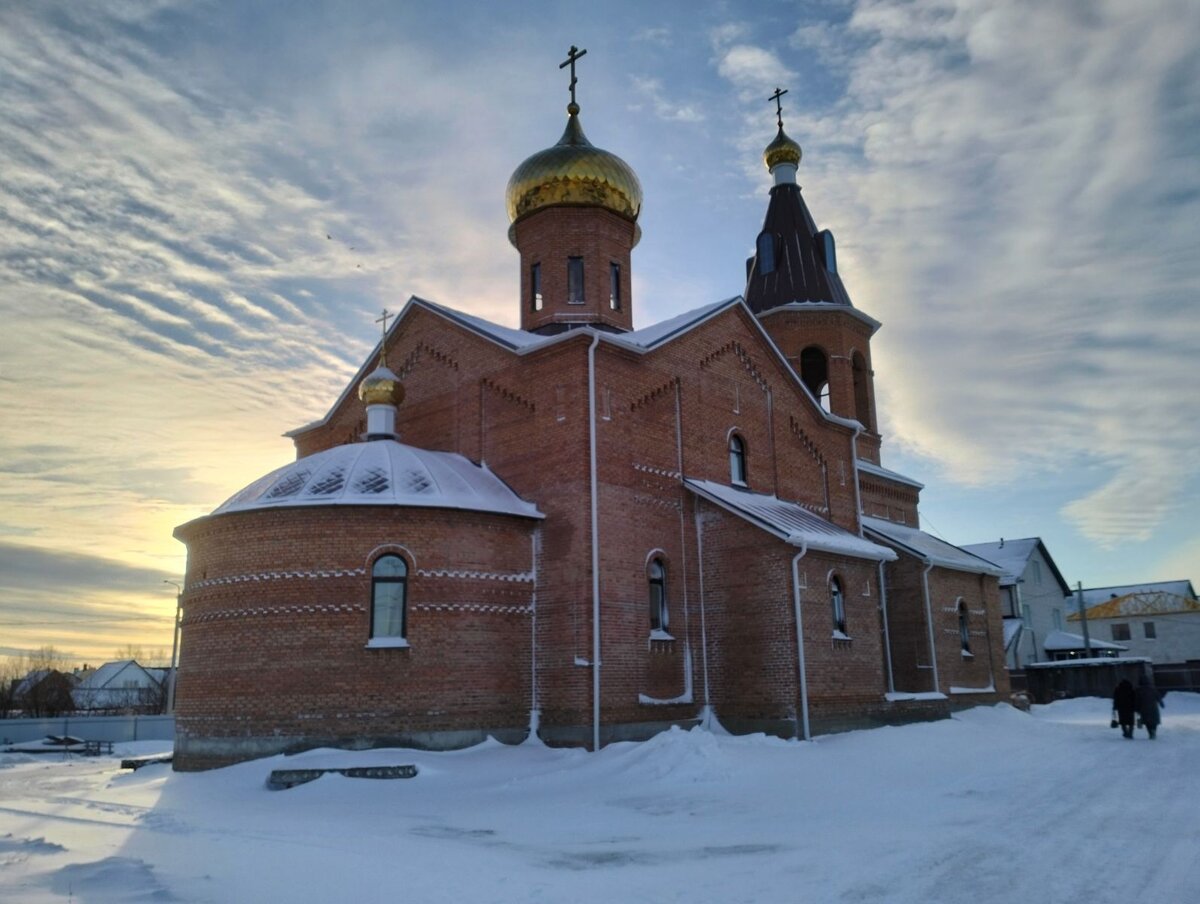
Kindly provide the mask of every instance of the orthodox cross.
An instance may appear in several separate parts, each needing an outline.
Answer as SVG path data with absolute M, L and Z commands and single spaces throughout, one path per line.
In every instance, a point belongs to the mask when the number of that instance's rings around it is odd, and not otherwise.
M 777 105 L 777 119 L 779 128 L 782 129 L 782 112 L 781 97 L 788 92 L 786 89 L 781 90 L 781 89 L 777 87 L 774 93 L 769 99 L 775 101 Z
M 576 104 L 575 88 L 577 81 L 575 70 L 575 61 L 587 53 L 586 49 L 581 51 L 576 46 L 572 45 L 569 50 L 567 60 L 560 64 L 560 69 L 570 66 L 571 78 L 569 88 L 571 95 L 571 103 Z
M 396 315 L 390 313 L 385 307 L 382 312 L 380 317 L 375 319 L 375 323 L 382 323 L 382 334 L 380 346 L 380 358 L 381 366 L 386 367 L 385 346 L 387 331 L 387 321 Z

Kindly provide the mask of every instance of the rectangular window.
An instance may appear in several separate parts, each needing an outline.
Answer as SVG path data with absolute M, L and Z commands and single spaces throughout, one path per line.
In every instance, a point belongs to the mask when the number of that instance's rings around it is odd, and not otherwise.
M 1031 609 L 1029 604 L 1022 604 L 1021 609 L 1021 615 L 1023 626 L 1027 629 L 1032 629 L 1032 618 Z
M 614 311 L 621 311 L 621 293 L 620 289 L 621 277 L 621 269 L 619 264 L 615 263 L 610 263 L 610 308 Z
M 530 275 L 531 305 L 533 311 L 541 311 L 543 308 L 543 299 L 540 269 L 540 263 L 534 263 L 531 267 Z
M 1040 584 L 1042 580 L 1041 571 L 1041 562 L 1035 559 L 1031 561 L 1032 575 L 1033 583 Z
M 584 262 L 582 257 L 568 257 L 568 303 L 575 304 L 583 304 L 585 300 L 584 293 Z
M 1056 630 L 1063 630 L 1063 625 L 1062 610 L 1056 607 L 1053 611 L 1053 622 Z
M 1126 641 L 1130 640 L 1131 636 L 1130 628 L 1129 624 L 1121 623 L 1115 623 L 1111 625 L 1112 641 Z
M 1144 637 L 1147 639 L 1156 639 L 1157 636 L 1156 631 L 1156 626 L 1154 622 L 1145 622 L 1143 626 L 1144 628 Z

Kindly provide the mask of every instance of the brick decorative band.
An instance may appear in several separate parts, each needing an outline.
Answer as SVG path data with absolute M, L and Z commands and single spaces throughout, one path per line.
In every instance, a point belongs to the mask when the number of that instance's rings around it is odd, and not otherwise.
M 183 625 L 223 620 L 286 615 L 329 613 L 336 614 L 342 613 L 359 614 L 366 612 L 366 606 L 359 604 L 307 604 L 301 605 L 250 607 L 205 612 L 187 616 L 181 621 Z

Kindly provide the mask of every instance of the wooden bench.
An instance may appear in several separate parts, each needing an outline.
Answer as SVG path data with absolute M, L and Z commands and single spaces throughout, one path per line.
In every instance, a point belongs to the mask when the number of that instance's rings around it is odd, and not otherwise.
M 315 780 L 325 774 L 337 774 L 352 778 L 385 779 L 400 779 L 416 777 L 418 770 L 414 764 L 401 765 L 331 768 L 287 769 L 273 770 L 267 782 L 268 787 L 274 790 L 286 789 Z
M 144 766 L 157 763 L 171 763 L 173 760 L 173 752 L 164 752 L 166 753 L 151 754 L 121 759 L 121 769 L 137 770 Z

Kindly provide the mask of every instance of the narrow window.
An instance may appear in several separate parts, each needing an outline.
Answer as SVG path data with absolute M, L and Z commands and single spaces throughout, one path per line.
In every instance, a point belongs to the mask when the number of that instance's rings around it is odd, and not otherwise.
M 775 269 L 775 240 L 772 234 L 764 232 L 758 236 L 756 244 L 757 268 L 758 275 L 762 276 L 772 273 Z
M 665 633 L 668 629 L 669 621 L 667 606 L 665 568 L 660 558 L 653 558 L 649 564 L 648 571 L 648 580 L 650 615 L 650 624 L 652 632 L 660 631 Z
M 619 264 L 615 263 L 610 263 L 610 297 L 609 301 L 611 310 L 616 311 L 621 311 L 621 269 Z
M 1030 604 L 1021 604 L 1021 615 L 1023 627 L 1027 629 L 1032 629 L 1032 614 Z
M 961 649 L 964 654 L 970 654 L 970 637 L 968 611 L 965 603 L 960 601 L 958 605 L 958 625 Z
M 729 443 L 730 477 L 732 484 L 745 486 L 747 474 L 745 443 L 737 433 L 731 435 Z
M 839 577 L 834 576 L 830 581 L 831 605 L 834 631 L 844 635 L 846 631 L 845 604 L 843 592 Z
M 1112 641 L 1127 641 L 1131 639 L 1130 626 L 1126 623 L 1115 623 L 1111 625 Z
M 1042 582 L 1041 568 L 1040 563 L 1037 559 L 1032 559 L 1031 563 L 1033 583 L 1038 584 Z
M 1053 608 L 1052 613 L 1054 626 L 1056 630 L 1064 630 L 1063 625 L 1062 610 L 1058 608 Z
M 532 311 L 541 311 L 543 308 L 543 301 L 540 262 L 532 264 L 530 274 L 531 300 Z
M 408 567 L 404 559 L 396 555 L 384 555 L 375 562 L 372 571 L 371 638 L 395 638 L 402 639 L 406 637 L 406 588 Z
M 575 304 L 581 304 L 585 302 L 584 289 L 584 262 L 582 257 L 568 257 L 568 303 Z
M 1147 639 L 1156 639 L 1157 636 L 1156 631 L 1156 626 L 1154 622 L 1144 622 L 1143 626 L 1144 628 L 1144 637 Z
M 817 400 L 823 409 L 829 411 L 828 359 L 824 351 L 816 346 L 810 346 L 801 351 L 800 362 L 800 375 L 802 381 Z
M 828 230 L 822 230 L 818 235 L 819 248 L 827 271 L 833 274 L 837 274 L 836 249 L 833 234 Z

